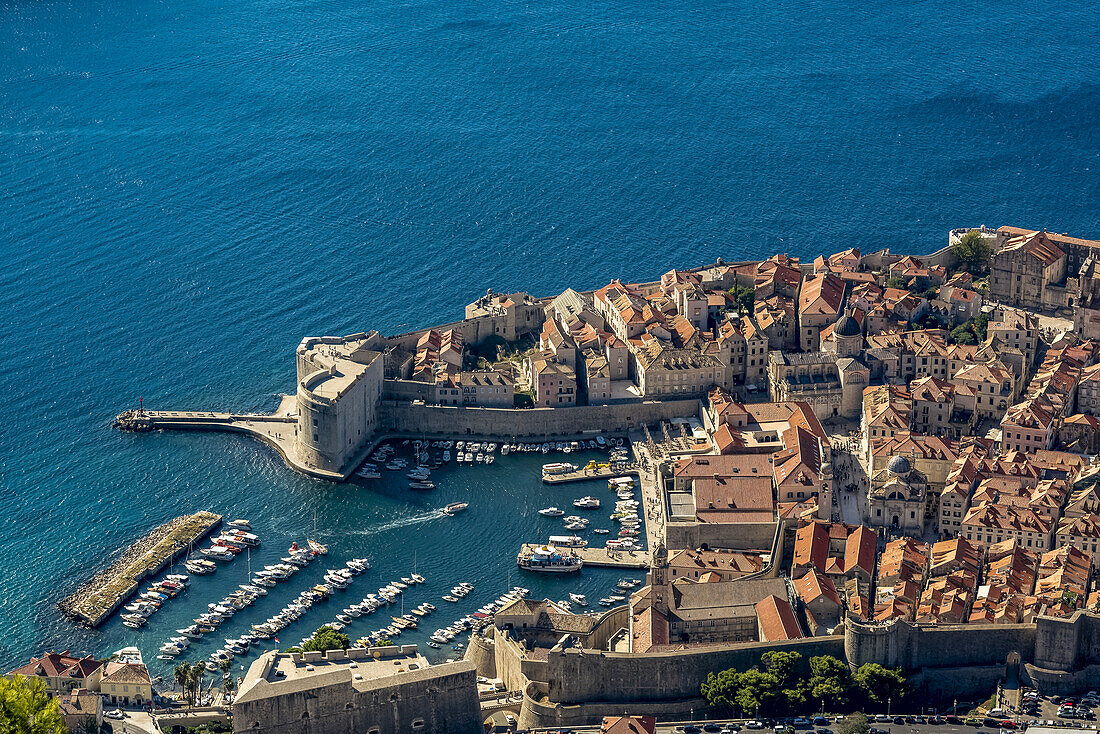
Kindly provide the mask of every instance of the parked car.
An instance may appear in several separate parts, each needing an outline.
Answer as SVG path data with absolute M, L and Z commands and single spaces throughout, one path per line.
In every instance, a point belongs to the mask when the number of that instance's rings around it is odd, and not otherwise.
M 711 722 L 707 722 L 709 723 L 704 724 L 702 728 L 704 732 L 713 733 L 717 733 L 722 731 L 721 725 Z
M 756 730 L 765 728 L 762 722 L 755 720 L 751 720 L 745 723 L 746 729 Z
M 115 720 L 122 720 L 125 716 L 124 712 L 120 709 L 115 709 L 104 713 L 105 717 Z

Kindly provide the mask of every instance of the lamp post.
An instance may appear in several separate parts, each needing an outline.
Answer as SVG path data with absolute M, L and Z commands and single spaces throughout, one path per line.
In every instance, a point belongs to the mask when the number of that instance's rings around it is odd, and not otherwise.
M 890 716 L 891 714 L 892 701 L 892 697 L 888 697 L 888 708 L 887 715 Z

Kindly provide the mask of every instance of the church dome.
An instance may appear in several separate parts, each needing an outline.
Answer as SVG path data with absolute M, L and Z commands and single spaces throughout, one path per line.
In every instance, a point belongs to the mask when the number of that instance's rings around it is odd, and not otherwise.
M 893 474 L 898 476 L 910 473 L 910 464 L 908 459 L 904 456 L 900 455 L 895 455 L 889 462 L 887 466 L 888 471 Z
M 845 314 L 836 324 L 834 328 L 834 335 L 842 337 L 847 337 L 862 336 L 862 331 L 860 325 L 854 317 L 849 314 Z

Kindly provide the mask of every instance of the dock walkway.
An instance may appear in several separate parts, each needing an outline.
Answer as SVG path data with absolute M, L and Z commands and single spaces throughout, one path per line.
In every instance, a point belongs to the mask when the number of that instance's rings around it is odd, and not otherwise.
M 124 602 L 138 590 L 142 581 L 157 573 L 221 523 L 222 516 L 209 512 L 202 511 L 191 515 L 182 516 L 162 525 L 127 548 L 119 560 L 84 583 L 72 594 L 59 603 L 59 607 L 67 617 L 94 627 L 100 625 Z
M 575 553 L 587 566 L 636 569 L 647 569 L 650 564 L 650 553 L 643 550 L 610 550 L 602 548 L 571 548 L 559 547 L 563 553 Z M 531 552 L 545 544 L 529 544 L 522 545 L 521 552 Z
M 586 469 L 582 468 L 572 472 L 557 474 L 543 474 L 542 481 L 548 484 L 559 484 L 573 482 L 636 476 L 639 474 L 639 469 L 634 463 L 629 464 L 621 464 L 605 469 Z

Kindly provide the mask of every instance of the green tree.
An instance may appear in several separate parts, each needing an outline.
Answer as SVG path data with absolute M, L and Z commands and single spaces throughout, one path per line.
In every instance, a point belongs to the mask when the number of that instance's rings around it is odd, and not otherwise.
M 817 656 L 810 658 L 811 675 L 808 682 L 811 696 L 823 705 L 826 700 L 839 709 L 844 709 L 847 705 L 853 684 L 850 670 L 848 664 L 832 656 Z
M 740 673 L 732 668 L 715 673 L 710 672 L 701 687 L 701 692 L 708 705 L 732 713 L 736 708 L 736 697 L 740 677 Z
M 835 727 L 836 734 L 866 734 L 869 730 L 869 721 L 867 716 L 861 712 L 855 712 L 844 717 L 843 721 L 836 722 Z
M 200 661 L 189 668 L 186 686 L 190 694 L 189 699 L 193 706 L 198 702 L 202 686 L 203 677 L 207 671 L 206 664 L 202 661 Z
M 755 292 L 753 288 L 746 286 L 736 285 L 727 292 L 735 298 L 738 313 L 745 314 L 752 314 L 754 309 L 755 297 Z
M 949 337 L 952 342 L 963 345 L 973 345 L 977 343 L 976 337 L 965 323 L 956 327 L 950 332 Z
M 79 722 L 75 731 L 79 732 L 81 734 L 99 734 L 101 730 L 101 726 L 96 721 L 95 717 L 89 716 L 81 719 Z
M 774 674 L 753 668 L 738 675 L 738 686 L 735 696 L 737 707 L 747 714 L 755 715 L 759 712 L 773 713 L 780 698 L 780 683 Z
M 374 647 L 382 647 L 395 646 L 392 640 L 388 638 L 382 638 L 371 645 Z
M 338 632 L 328 625 L 324 625 L 316 630 L 310 639 L 302 646 L 302 650 L 306 652 L 315 651 L 323 651 L 335 649 L 348 649 L 350 646 L 350 639 L 348 635 L 341 632 Z
M 797 652 L 769 651 L 762 654 L 761 659 L 765 671 L 775 676 L 781 687 L 786 687 L 795 681 L 795 668 L 803 656 Z
M 189 687 L 191 666 L 185 662 L 176 666 L 174 670 L 174 678 L 175 682 L 180 688 L 184 698 L 190 701 L 189 692 Z
M 952 245 L 952 252 L 966 269 L 973 274 L 977 275 L 986 271 L 991 254 L 991 249 L 987 241 L 978 230 L 972 230 L 959 237 L 959 241 Z
M 869 703 L 879 706 L 884 706 L 890 698 L 896 700 L 904 695 L 907 683 L 899 668 L 887 668 L 877 663 L 867 663 L 858 668 L 854 676 L 855 682 Z
M 979 342 L 984 342 L 987 337 L 987 328 L 989 320 L 989 315 L 986 313 L 981 313 L 973 319 L 973 330 L 976 335 Z
M 0 677 L 0 730 L 6 734 L 67 734 L 67 728 L 60 711 L 58 700 L 49 696 L 43 681 L 22 676 L 16 676 L 10 679 Z
M 899 276 L 894 276 L 889 277 L 885 284 L 887 288 L 899 289 L 903 290 L 907 288 L 906 282 Z

